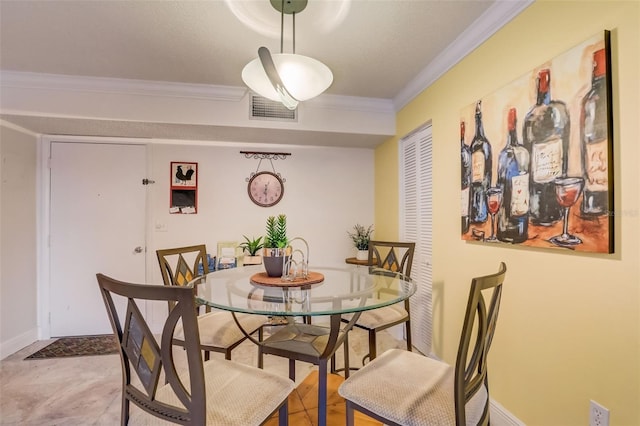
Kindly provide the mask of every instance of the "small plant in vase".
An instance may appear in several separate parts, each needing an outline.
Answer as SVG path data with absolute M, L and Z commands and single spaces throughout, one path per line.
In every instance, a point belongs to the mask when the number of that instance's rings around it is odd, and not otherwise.
M 244 265 L 256 265 L 262 263 L 261 250 L 264 246 L 264 243 L 262 241 L 262 236 L 255 238 L 249 238 L 243 235 L 245 241 L 238 246 L 245 251 L 250 255 L 245 255 L 244 260 Z
M 283 266 L 286 262 L 289 254 L 287 231 L 287 220 L 286 215 L 281 214 L 277 216 L 268 216 L 266 226 L 266 235 L 264 241 L 264 256 L 263 260 L 267 274 L 271 277 L 278 277 L 282 276 Z
M 373 225 L 366 227 L 357 223 L 353 228 L 354 232 L 347 232 L 353 243 L 357 251 L 356 258 L 359 260 L 368 260 L 368 254 L 369 244 L 373 231 Z

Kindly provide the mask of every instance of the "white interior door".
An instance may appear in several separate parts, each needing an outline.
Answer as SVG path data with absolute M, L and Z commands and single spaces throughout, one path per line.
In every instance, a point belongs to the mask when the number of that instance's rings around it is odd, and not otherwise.
M 120 280 L 140 283 L 145 281 L 145 188 L 142 184 L 146 169 L 146 154 L 144 145 L 51 142 L 50 259 L 50 329 L 52 337 L 103 334 L 112 332 L 102 298 L 99 291 L 95 275 L 99 272 Z

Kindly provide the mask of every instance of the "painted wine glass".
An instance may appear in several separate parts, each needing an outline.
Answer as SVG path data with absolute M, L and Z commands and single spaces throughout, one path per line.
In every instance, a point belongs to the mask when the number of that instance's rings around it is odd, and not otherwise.
M 583 189 L 584 183 L 584 179 L 579 177 L 563 177 L 554 179 L 555 192 L 558 203 L 563 207 L 563 230 L 562 234 L 552 237 L 549 241 L 554 244 L 563 247 L 570 247 L 582 243 L 582 240 L 578 237 L 569 233 L 568 230 L 569 215 L 570 209 L 577 201 Z
M 503 192 L 501 187 L 489 187 L 486 193 L 488 211 L 491 217 L 491 236 L 484 241 L 491 242 L 498 242 L 498 239 L 496 237 L 496 215 L 499 210 L 502 203 Z

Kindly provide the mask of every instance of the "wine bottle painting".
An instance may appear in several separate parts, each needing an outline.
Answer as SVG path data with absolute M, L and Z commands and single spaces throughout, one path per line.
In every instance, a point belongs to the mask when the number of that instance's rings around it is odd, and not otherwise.
M 474 101 L 460 111 L 461 162 L 462 240 L 468 240 L 601 253 L 613 253 L 614 195 L 612 152 L 613 154 L 610 31 L 605 31 L 536 67 L 529 72 L 494 92 Z M 500 194 L 500 204 L 496 203 L 496 193 Z

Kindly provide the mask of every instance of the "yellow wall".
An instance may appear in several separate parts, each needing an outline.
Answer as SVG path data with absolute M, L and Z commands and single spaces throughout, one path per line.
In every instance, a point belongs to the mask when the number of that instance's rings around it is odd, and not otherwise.
M 374 165 L 375 173 L 375 229 L 374 238 L 380 240 L 393 240 L 398 238 L 398 195 L 399 182 L 397 166 L 398 160 L 398 151 L 396 143 L 386 143 L 376 149 Z M 395 167 L 388 167 L 391 165 Z
M 433 124 L 433 254 L 434 300 L 440 301 L 434 313 L 435 351 L 448 362 L 454 362 L 470 277 L 497 271 L 499 261 L 506 261 L 508 270 L 498 327 L 490 359 L 491 397 L 528 425 L 588 425 L 589 400 L 593 399 L 610 409 L 610 425 L 640 425 L 640 176 L 640 85 L 640 1 L 554 1 L 538 0 L 400 111 L 397 118 L 397 135 L 402 136 L 430 119 Z M 560 54 L 605 29 L 611 30 L 614 128 L 615 253 L 611 255 L 584 254 L 559 250 L 525 248 L 505 245 L 492 246 L 462 242 L 459 233 L 459 115 L 462 108 L 507 84 L 538 65 Z M 376 149 L 376 237 L 394 237 L 398 228 L 397 197 L 397 137 Z M 504 135 L 495 135 L 491 140 L 498 151 L 504 146 Z

